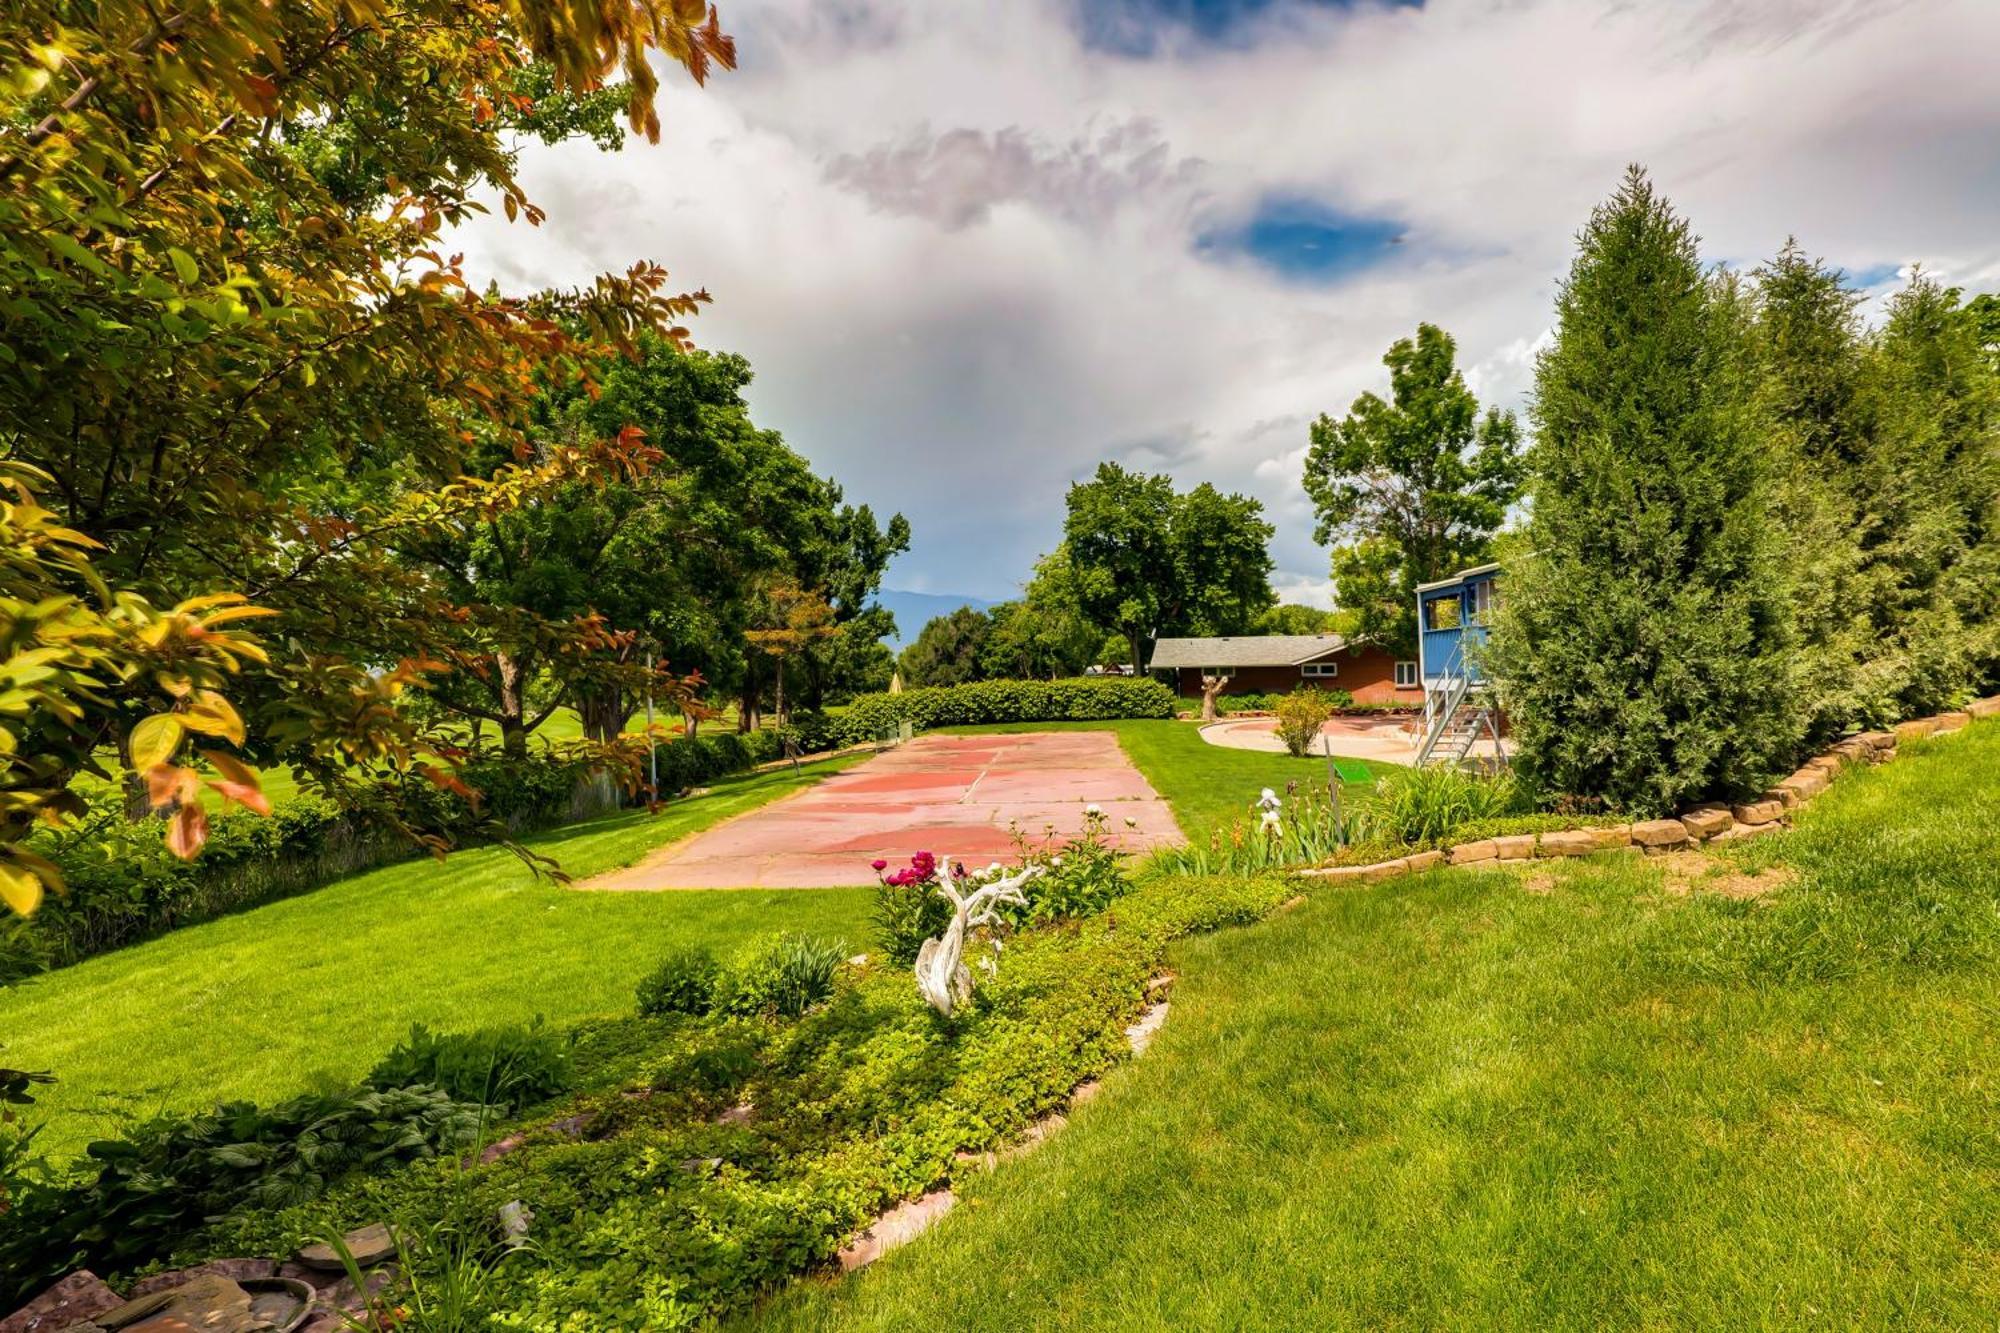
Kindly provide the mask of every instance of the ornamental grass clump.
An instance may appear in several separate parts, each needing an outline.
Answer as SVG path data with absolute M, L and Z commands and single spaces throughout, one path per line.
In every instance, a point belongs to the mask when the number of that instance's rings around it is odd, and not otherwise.
M 1444 764 L 1399 770 L 1382 778 L 1357 812 L 1370 838 L 1411 845 L 1439 841 L 1465 825 L 1526 812 L 1527 801 L 1511 773 L 1488 778 Z
M 639 985 L 637 993 L 638 1013 L 655 1016 L 672 1013 L 698 1015 L 707 1013 L 714 1007 L 721 970 L 709 950 L 699 945 L 685 945 L 668 950 Z
M 727 975 L 719 989 L 719 1007 L 732 1014 L 749 1015 L 768 1013 L 793 1019 L 833 996 L 836 975 L 847 953 L 845 942 L 801 932 L 787 932 L 758 945 Z

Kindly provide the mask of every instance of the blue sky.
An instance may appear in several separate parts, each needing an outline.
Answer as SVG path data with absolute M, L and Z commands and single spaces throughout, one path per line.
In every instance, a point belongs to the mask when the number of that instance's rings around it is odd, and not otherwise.
M 1311 420 L 1385 384 L 1382 351 L 1427 319 L 1452 332 L 1474 391 L 1498 406 L 1522 405 L 1576 230 L 1632 161 L 1644 162 L 1701 235 L 1708 257 L 1748 269 L 1794 236 L 1868 287 L 1871 313 L 1912 262 L 1976 291 L 2000 286 L 2000 102 L 1990 56 L 2000 45 L 1996 0 L 1436 0 L 1420 5 L 1300 0 L 1022 0 L 988 6 L 921 0 L 718 0 L 744 60 L 701 90 L 667 78 L 661 142 L 606 155 L 584 145 L 522 146 L 522 179 L 550 220 L 538 229 L 484 218 L 455 237 L 475 271 L 513 290 L 576 282 L 650 258 L 715 299 L 693 324 L 697 341 L 750 357 L 752 409 L 860 500 L 910 516 L 916 539 L 890 582 L 920 591 L 1008 597 L 1060 534 L 1063 491 L 1105 458 L 1257 495 L 1278 530 L 1272 549 L 1285 595 L 1323 603 L 1331 592 L 1298 476 Z
M 1286 21 L 1320 10 L 1349 10 L 1361 6 L 1397 4 L 1412 8 L 1421 7 L 1422 0 L 1076 0 L 1075 21 L 1080 39 L 1090 48 L 1127 56 L 1155 57 L 1171 49 L 1197 43 L 1240 46 L 1280 34 Z

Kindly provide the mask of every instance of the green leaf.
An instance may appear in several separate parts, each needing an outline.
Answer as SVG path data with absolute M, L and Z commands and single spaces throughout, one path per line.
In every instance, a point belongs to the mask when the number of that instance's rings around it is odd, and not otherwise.
M 198 266 L 192 257 L 178 247 L 169 247 L 168 254 L 178 276 L 184 284 L 191 285 L 198 281 L 200 275 Z

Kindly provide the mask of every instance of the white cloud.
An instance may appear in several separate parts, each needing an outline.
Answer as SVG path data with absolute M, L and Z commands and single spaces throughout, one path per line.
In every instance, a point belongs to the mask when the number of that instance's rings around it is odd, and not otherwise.
M 735 2 L 723 7 L 744 65 L 699 91 L 669 78 L 662 143 L 607 156 L 580 145 L 525 150 L 523 178 L 550 218 L 539 230 L 484 220 L 461 235 L 474 267 L 514 286 L 571 281 L 648 256 L 717 298 L 695 325 L 700 342 L 745 353 L 757 370 L 753 409 L 860 499 L 910 514 L 917 536 L 893 583 L 1004 596 L 1060 531 L 1063 488 L 1109 456 L 1258 494 L 1281 529 L 1273 550 L 1291 597 L 1325 581 L 1297 477 L 1307 421 L 1382 383 L 1381 352 L 1425 318 L 1451 330 L 1479 393 L 1518 403 L 1576 230 L 1629 161 L 1643 161 L 1703 234 L 1710 258 L 1754 263 L 1795 232 L 1807 249 L 1856 270 L 1917 260 L 1971 283 L 2000 281 L 2000 101 L 1990 76 L 2000 11 L 1992 0 L 1910 0 L 1900 5 L 1762 0 L 1643 7 L 1618 0 L 1434 0 L 1423 9 L 1298 10 L 1277 40 L 1243 49 L 1179 48 L 1173 59 L 1134 60 L 1084 48 L 1063 0 L 972 7 L 900 0 Z M 1271 192 L 1310 196 L 1351 214 L 1403 222 L 1413 241 L 1396 261 L 1330 286 L 1301 286 L 1194 250 L 1201 225 Z

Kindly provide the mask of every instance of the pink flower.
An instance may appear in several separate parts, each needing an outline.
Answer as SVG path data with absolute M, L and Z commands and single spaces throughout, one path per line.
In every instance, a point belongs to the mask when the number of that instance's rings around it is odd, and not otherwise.
M 888 862 L 883 859 L 876 859 L 871 862 L 871 868 L 879 873 L 887 869 Z

